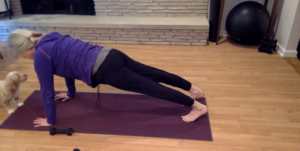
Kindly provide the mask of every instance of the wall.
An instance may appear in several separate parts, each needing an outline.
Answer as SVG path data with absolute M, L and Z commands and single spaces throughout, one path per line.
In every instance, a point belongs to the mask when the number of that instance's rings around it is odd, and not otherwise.
M 0 1 L 0 12 L 8 11 L 7 10 L 7 9 L 4 1 Z M 9 6 L 9 1 L 7 1 L 8 3 Z
M 296 57 L 296 53 L 297 53 L 296 49 L 300 38 L 300 0 L 284 0 L 278 24 L 278 26 L 276 30 L 276 35 L 275 37 L 278 41 L 279 51 L 282 56 L 289 57 Z
M 293 22 L 293 25 L 291 29 L 290 39 L 289 39 L 286 49 L 289 50 L 296 50 L 295 47 L 296 49 L 300 38 L 300 1 L 298 0 L 298 5 Z M 294 3 L 297 7 L 296 2 L 294 2 Z
M 102 16 L 159 16 L 166 17 L 171 16 L 169 17 L 178 16 L 206 16 L 208 8 L 208 0 L 95 0 L 95 6 L 96 14 Z

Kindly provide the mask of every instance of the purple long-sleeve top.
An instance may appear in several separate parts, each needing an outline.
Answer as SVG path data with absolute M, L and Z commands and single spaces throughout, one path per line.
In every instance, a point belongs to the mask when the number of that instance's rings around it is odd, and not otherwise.
M 47 120 L 48 124 L 55 124 L 56 111 L 55 100 L 54 82 L 53 81 L 55 75 L 65 78 L 65 81 L 68 88 L 68 96 L 72 98 L 75 94 L 76 90 L 75 85 L 75 79 L 80 80 L 90 86 L 94 88 L 97 86 L 93 85 L 91 79 L 93 66 L 97 58 L 98 53 L 101 51 L 102 47 L 97 45 L 92 45 L 86 42 L 81 41 L 77 39 L 74 39 L 68 35 L 62 35 L 57 32 L 53 32 L 44 36 L 41 40 L 36 43 L 35 48 L 36 50 L 34 56 L 34 67 L 38 77 L 40 85 L 41 97 L 46 112 Z

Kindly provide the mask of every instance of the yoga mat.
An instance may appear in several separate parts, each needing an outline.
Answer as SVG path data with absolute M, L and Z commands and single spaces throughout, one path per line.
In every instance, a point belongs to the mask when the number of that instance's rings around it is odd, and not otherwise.
M 190 123 L 186 123 L 182 121 L 181 116 L 188 114 L 190 112 L 190 108 L 171 102 L 144 95 L 130 94 L 118 94 L 102 93 L 100 94 L 101 104 L 101 108 L 96 108 L 97 93 L 77 92 L 74 98 L 66 102 L 62 102 L 61 100 L 56 101 L 56 117 L 57 123 L 52 126 L 61 129 L 73 128 L 75 133 L 84 133 L 101 134 L 134 136 L 168 138 L 212 141 L 212 136 L 208 114 L 201 116 L 197 121 Z M 41 100 L 40 91 L 34 91 L 24 102 L 24 106 L 20 107 L 1 124 L 0 128 L 3 129 L 28 130 L 37 131 L 49 131 L 50 127 L 42 127 L 34 128 L 33 121 L 37 118 L 45 118 L 45 111 Z M 197 100 L 203 104 L 207 104 L 205 98 Z

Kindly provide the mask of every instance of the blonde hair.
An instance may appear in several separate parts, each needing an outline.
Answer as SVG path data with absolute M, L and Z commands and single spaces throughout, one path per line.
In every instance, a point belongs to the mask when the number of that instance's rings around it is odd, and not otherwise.
M 26 29 L 17 29 L 10 33 L 7 41 L 8 45 L 8 49 L 14 51 L 19 52 L 30 49 L 34 47 L 36 42 L 44 36 L 44 34 L 42 33 L 37 32 L 28 30 Z

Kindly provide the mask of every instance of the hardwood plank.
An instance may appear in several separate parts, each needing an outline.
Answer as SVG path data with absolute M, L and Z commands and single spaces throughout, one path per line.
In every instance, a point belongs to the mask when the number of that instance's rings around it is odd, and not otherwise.
M 294 57 L 293 58 L 287 57 L 285 58 L 284 58 L 294 69 L 300 76 L 300 60 Z

